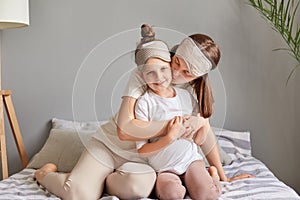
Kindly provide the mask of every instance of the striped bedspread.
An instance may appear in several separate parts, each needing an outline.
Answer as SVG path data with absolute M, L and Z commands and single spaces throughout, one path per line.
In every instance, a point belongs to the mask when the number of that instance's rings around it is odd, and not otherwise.
M 237 132 L 225 130 L 215 130 L 220 146 L 232 157 L 233 161 L 231 165 L 223 166 L 228 178 L 241 173 L 247 173 L 255 175 L 256 178 L 247 179 L 234 181 L 230 183 L 222 182 L 222 194 L 219 200 L 238 199 L 268 199 L 272 200 L 287 199 L 291 200 L 300 198 L 294 190 L 276 178 L 272 172 L 260 161 L 252 156 L 251 157 L 250 132 Z M 58 198 L 39 187 L 33 179 L 34 169 L 25 169 L 0 182 L 0 200 L 13 200 L 43 199 L 54 200 Z M 104 195 L 100 200 L 118 200 L 118 197 L 108 196 Z
M 229 183 L 227 182 L 222 182 L 222 194 L 219 200 L 232 199 L 270 199 L 274 200 L 287 199 L 300 199 L 297 193 L 291 188 L 276 178 L 272 172 L 267 168 L 265 164 L 251 155 L 250 132 L 237 132 L 225 130 L 221 131 L 215 131 L 216 135 L 219 136 L 218 139 L 220 146 L 232 157 L 233 161 L 230 165 L 224 166 L 225 173 L 228 177 L 232 177 L 239 174 L 246 173 L 254 175 L 257 178 L 252 178 L 234 181 Z

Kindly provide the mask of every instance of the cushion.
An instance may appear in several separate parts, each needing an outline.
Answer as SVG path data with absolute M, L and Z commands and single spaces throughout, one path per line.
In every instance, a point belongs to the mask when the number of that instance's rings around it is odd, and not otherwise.
M 105 123 L 105 121 L 97 122 L 77 122 L 66 120 L 54 118 L 52 120 L 52 128 L 50 132 L 49 136 L 41 150 L 32 158 L 27 167 L 37 169 L 41 167 L 45 164 L 50 162 L 56 164 L 59 172 L 70 172 L 78 161 L 81 154 L 84 149 L 84 144 L 83 146 L 82 140 L 86 141 L 94 134 L 101 124 Z M 231 157 L 227 155 L 223 149 L 219 146 L 220 157 L 223 165 L 231 164 L 232 160 Z M 199 151 L 203 156 L 204 159 L 205 157 L 199 147 Z M 205 158 L 206 166 L 210 166 L 209 165 Z
M 221 129 L 215 129 L 214 133 L 217 136 L 219 145 L 226 153 L 228 155 L 231 157 L 237 157 L 234 155 L 240 154 L 244 156 L 251 156 L 252 154 L 251 149 L 250 132 L 248 131 L 236 131 Z
M 56 164 L 59 172 L 70 172 L 78 161 L 81 154 L 84 149 L 84 146 L 81 139 L 85 140 L 91 137 L 92 134 L 96 132 L 100 124 L 101 123 L 95 122 L 75 122 L 66 120 L 62 120 L 54 118 L 52 121 L 52 128 L 50 132 L 49 136 L 41 150 L 32 158 L 27 167 L 37 169 L 41 167 L 45 164 L 50 162 Z

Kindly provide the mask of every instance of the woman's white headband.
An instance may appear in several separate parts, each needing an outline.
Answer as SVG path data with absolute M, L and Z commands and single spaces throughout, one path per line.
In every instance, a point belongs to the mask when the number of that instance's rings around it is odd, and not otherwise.
M 209 72 L 212 68 L 212 63 L 203 53 L 191 38 L 188 37 L 183 40 L 178 47 L 175 54 L 177 56 L 185 61 L 192 75 L 199 77 Z

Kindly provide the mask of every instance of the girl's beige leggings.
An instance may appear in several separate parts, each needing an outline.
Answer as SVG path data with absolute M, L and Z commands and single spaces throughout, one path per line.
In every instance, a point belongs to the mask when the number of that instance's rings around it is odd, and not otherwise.
M 149 196 L 154 186 L 156 179 L 156 173 L 151 167 L 145 164 L 141 163 L 127 162 L 129 161 L 115 154 L 111 151 L 102 143 L 94 139 L 92 139 L 89 146 L 92 146 L 93 150 L 93 154 L 91 154 L 86 150 L 83 152 L 78 162 L 70 174 L 62 173 L 50 173 L 45 176 L 41 184 L 50 192 L 63 199 L 64 200 L 95 200 L 100 198 L 104 189 L 105 181 L 106 183 L 106 191 L 108 194 L 117 196 L 121 199 L 135 199 Z M 102 158 L 101 161 L 94 158 L 95 152 L 98 158 Z

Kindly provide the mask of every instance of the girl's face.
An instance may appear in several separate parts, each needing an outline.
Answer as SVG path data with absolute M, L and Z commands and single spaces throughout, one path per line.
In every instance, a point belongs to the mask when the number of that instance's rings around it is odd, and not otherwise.
M 142 74 L 144 79 L 144 80 L 150 89 L 155 93 L 161 96 L 165 96 L 165 95 L 172 90 L 170 90 L 171 86 L 170 85 L 172 81 L 172 74 L 170 66 L 170 63 L 157 58 L 150 58 L 146 63 L 144 66 Z
M 171 62 L 172 74 L 172 83 L 177 84 L 183 84 L 194 80 L 198 77 L 191 74 L 188 67 L 186 63 L 183 59 L 180 58 L 175 55 L 172 58 Z

